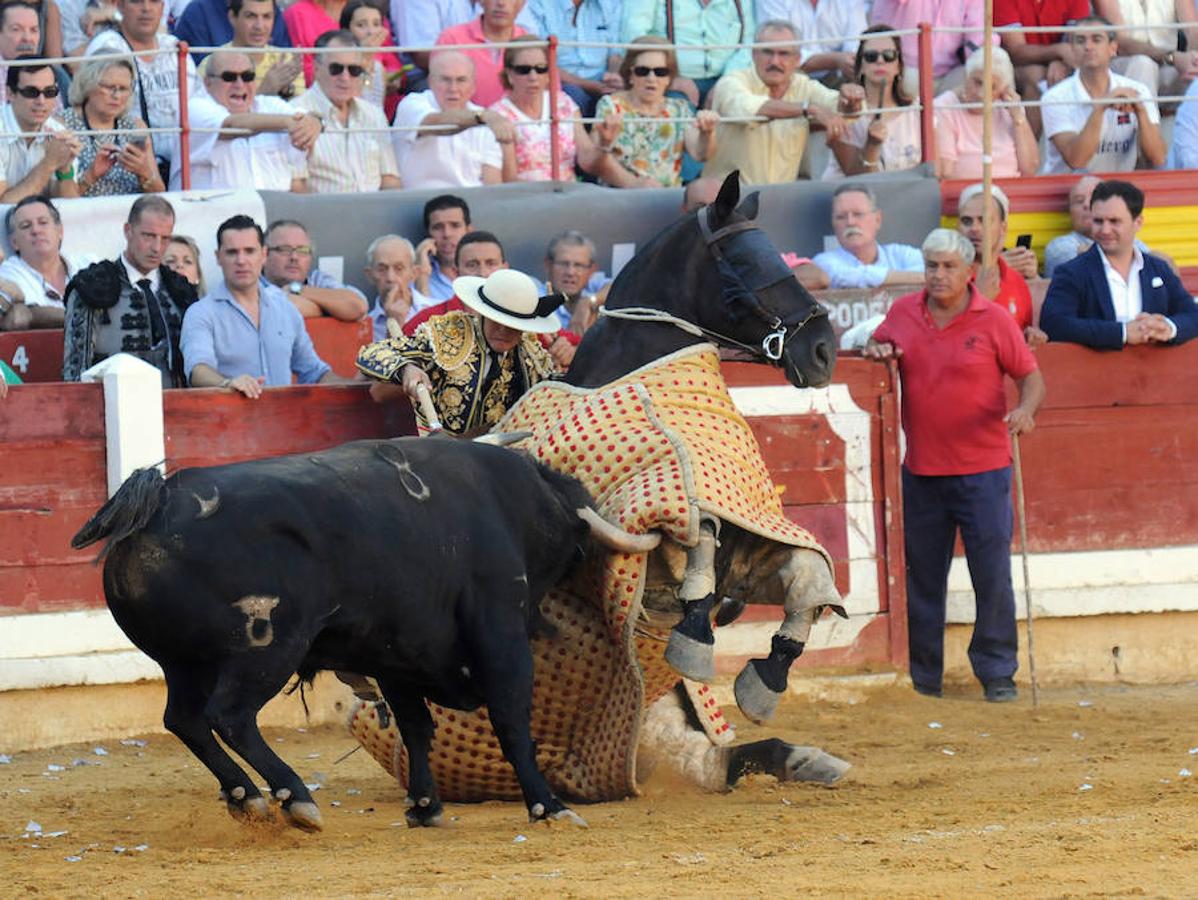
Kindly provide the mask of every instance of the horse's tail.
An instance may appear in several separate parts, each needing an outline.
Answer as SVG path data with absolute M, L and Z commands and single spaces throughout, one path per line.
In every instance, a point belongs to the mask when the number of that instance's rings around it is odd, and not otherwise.
M 114 545 L 144 528 L 161 504 L 165 488 L 165 480 L 157 467 L 136 469 L 125 481 L 118 490 L 76 534 L 71 541 L 73 549 L 81 549 L 107 537 L 107 541 L 97 558 L 97 562 L 103 559 Z

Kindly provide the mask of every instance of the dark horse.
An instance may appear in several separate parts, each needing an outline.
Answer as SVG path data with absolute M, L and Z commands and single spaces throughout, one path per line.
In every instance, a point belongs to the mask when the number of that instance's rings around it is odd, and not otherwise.
M 607 298 L 604 312 L 582 341 L 564 380 L 579 387 L 600 387 L 684 347 L 708 341 L 758 362 L 783 368 L 789 381 L 797 388 L 820 387 L 830 383 L 835 363 L 835 337 L 825 309 L 800 285 L 768 237 L 754 222 L 759 204 L 756 192 L 740 202 L 738 172 L 728 176 L 714 202 L 673 224 L 647 244 L 620 273 Z M 717 619 L 722 625 L 738 616 L 746 601 L 729 573 L 745 571 L 733 562 L 759 553 L 760 539 L 728 524 L 707 523 L 709 547 L 715 544 L 714 530 L 721 530 L 718 552 L 695 561 L 715 569 L 717 591 L 688 596 L 685 583 L 680 587 L 681 619 L 672 633 L 665 658 L 682 674 L 707 682 L 713 674 L 712 611 L 719 597 L 737 596 L 723 607 Z M 802 651 L 806 633 L 822 606 L 792 610 L 793 597 L 786 598 L 788 627 L 774 637 L 769 658 L 753 660 L 737 680 L 737 701 L 754 720 L 768 719 L 785 688 L 789 666 Z M 769 771 L 784 779 L 798 777 L 833 780 L 844 770 L 826 758 L 821 761 L 777 739 L 738 746 L 729 757 L 728 784 L 750 769 Z M 792 559 L 780 565 L 793 581 L 801 570 L 808 585 L 818 581 L 822 597 L 838 598 L 821 556 L 794 548 L 777 548 L 773 565 L 789 551 Z

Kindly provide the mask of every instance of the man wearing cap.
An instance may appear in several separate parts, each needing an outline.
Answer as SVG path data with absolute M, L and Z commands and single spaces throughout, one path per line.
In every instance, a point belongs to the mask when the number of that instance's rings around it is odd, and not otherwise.
M 541 296 L 536 284 L 530 277 L 513 269 L 499 269 L 486 278 L 462 275 L 453 281 L 454 293 L 470 311 L 454 311 L 426 320 L 412 335 L 369 344 L 358 353 L 358 370 L 372 379 L 400 384 L 416 409 L 418 384 L 427 387 L 445 430 L 451 434 L 470 435 L 489 430 L 526 390 L 556 372 L 553 360 L 534 335 L 558 332 L 560 324 L 553 310 L 562 302 L 560 295 Z

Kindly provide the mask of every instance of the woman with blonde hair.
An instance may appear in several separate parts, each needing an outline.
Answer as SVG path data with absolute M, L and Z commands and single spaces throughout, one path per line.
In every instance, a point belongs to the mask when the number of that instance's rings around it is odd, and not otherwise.
M 983 121 L 981 104 L 984 90 L 984 54 L 980 48 L 968 57 L 965 64 L 965 81 L 960 88 L 942 93 L 934 101 L 939 174 L 943 178 L 978 180 L 982 178 L 982 145 Z M 1036 175 L 1040 164 L 1038 141 L 1023 109 L 1019 106 L 994 109 L 992 121 L 992 177 L 1007 178 Z M 991 74 L 994 102 L 1020 102 L 1015 89 L 1014 69 L 1007 51 L 996 47 L 991 49 L 992 58 Z M 973 108 L 961 109 L 959 104 L 977 104 Z
M 125 59 L 102 59 L 85 62 L 74 76 L 68 95 L 70 106 L 59 114 L 60 121 L 78 136 L 83 148 L 76 160 L 80 195 L 86 197 L 159 192 L 166 190 L 157 165 L 151 139 L 147 133 L 98 134 L 94 132 L 128 131 L 147 128 L 143 120 L 129 114 L 135 78 L 133 65 Z
M 669 86 L 678 73 L 677 57 L 666 39 L 655 36 L 643 36 L 631 41 L 619 71 L 630 88 L 602 96 L 595 112 L 598 118 L 618 117 L 619 130 L 613 142 L 599 141 L 600 152 L 610 152 L 623 171 L 618 187 L 680 187 L 683 150 L 701 162 L 714 155 L 716 148 L 716 127 L 720 116 L 711 110 L 702 110 L 695 114 L 687 100 L 665 96 Z M 694 115 L 695 121 L 688 123 L 668 120 L 689 119 Z
M 163 257 L 163 265 L 182 276 L 196 288 L 198 297 L 202 297 L 207 293 L 200 263 L 201 256 L 197 242 L 190 235 L 172 234 Z

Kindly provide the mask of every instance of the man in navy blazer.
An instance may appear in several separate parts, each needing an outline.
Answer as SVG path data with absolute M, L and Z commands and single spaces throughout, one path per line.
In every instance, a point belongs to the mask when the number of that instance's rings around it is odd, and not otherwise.
M 1052 341 L 1079 343 L 1097 349 L 1121 349 L 1126 344 L 1179 344 L 1198 335 L 1198 306 L 1166 262 L 1135 247 L 1136 234 L 1142 226 L 1144 194 L 1130 182 L 1111 180 L 1100 183 L 1093 191 L 1091 202 L 1094 246 L 1055 270 L 1041 313 L 1040 326 Z

